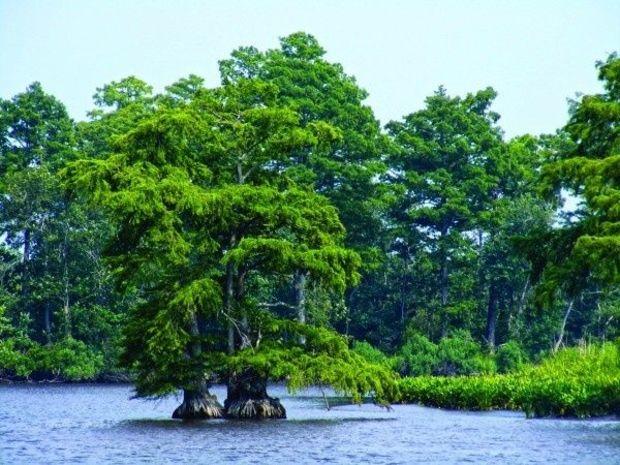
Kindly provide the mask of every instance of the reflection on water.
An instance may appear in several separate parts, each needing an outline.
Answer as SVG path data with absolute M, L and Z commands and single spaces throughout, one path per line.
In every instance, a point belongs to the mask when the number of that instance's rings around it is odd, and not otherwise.
M 271 387 L 270 393 L 281 398 L 287 410 L 288 420 L 242 422 L 221 420 L 197 422 L 182 422 L 171 420 L 170 415 L 179 400 L 174 398 L 153 402 L 130 399 L 131 389 L 126 386 L 92 385 L 0 386 L 0 465 L 74 464 L 217 464 L 228 463 L 251 464 L 301 464 L 318 463 L 347 464 L 449 464 L 463 463 L 492 464 L 620 464 L 620 423 L 610 419 L 582 421 L 552 420 L 526 420 L 522 414 L 511 412 L 458 412 L 398 405 L 389 411 L 373 405 L 342 405 L 342 399 L 330 399 L 331 410 L 327 410 L 320 391 L 308 391 L 292 397 L 280 386 Z M 224 388 L 216 387 L 214 391 L 222 401 L 225 396 Z

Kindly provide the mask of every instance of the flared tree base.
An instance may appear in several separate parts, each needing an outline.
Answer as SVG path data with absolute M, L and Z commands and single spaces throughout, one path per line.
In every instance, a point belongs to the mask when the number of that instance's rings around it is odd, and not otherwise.
M 224 405 L 225 409 L 225 417 L 232 419 L 282 419 L 286 418 L 286 410 L 277 398 L 273 398 L 267 395 L 266 388 L 266 379 L 259 376 L 252 370 L 248 369 L 241 373 L 231 376 L 228 383 L 228 395 Z
M 237 400 L 228 403 L 225 412 L 226 417 L 232 419 L 282 419 L 286 418 L 286 412 L 278 398 L 269 398 Z
M 207 390 L 193 391 L 189 391 L 185 390 L 183 402 L 176 408 L 172 415 L 174 419 L 192 420 L 220 418 L 224 417 L 224 409 L 217 400 L 216 396 L 212 395 Z

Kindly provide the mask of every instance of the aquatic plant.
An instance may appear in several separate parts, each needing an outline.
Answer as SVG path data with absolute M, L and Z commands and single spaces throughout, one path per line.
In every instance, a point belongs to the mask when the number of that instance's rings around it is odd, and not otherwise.
M 424 405 L 453 409 L 484 410 L 500 409 L 521 410 L 529 417 L 559 416 L 583 418 L 593 416 L 620 414 L 620 355 L 617 342 L 564 349 L 545 359 L 539 365 L 528 365 L 515 373 L 473 376 L 441 377 L 426 376 L 405 378 L 399 381 L 401 401 L 407 403 L 420 403 Z

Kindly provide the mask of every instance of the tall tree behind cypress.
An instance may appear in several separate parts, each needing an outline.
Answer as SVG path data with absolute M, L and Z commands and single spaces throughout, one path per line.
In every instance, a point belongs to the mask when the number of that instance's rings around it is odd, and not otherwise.
M 400 195 L 393 211 L 394 221 L 400 225 L 398 240 L 428 256 L 434 265 L 437 285 L 434 290 L 438 299 L 437 305 L 433 307 L 433 296 L 427 296 L 427 306 L 431 305 L 429 317 L 434 320 L 435 337 L 446 335 L 450 327 L 462 325 L 468 321 L 473 310 L 467 289 L 455 289 L 465 281 L 453 279 L 463 267 L 470 267 L 475 256 L 476 243 L 482 243 L 481 214 L 489 208 L 494 198 L 498 180 L 495 168 L 502 149 L 501 131 L 496 125 L 499 116 L 489 109 L 497 93 L 491 88 L 463 97 L 449 97 L 441 87 L 435 94 L 426 100 L 426 108 L 406 116 L 402 122 L 392 122 L 387 127 L 399 148 L 391 162 L 396 184 L 400 186 Z
M 11 309 L 15 312 L 26 312 L 35 323 L 38 338 L 51 340 L 53 312 L 57 309 L 58 297 L 50 293 L 44 281 L 44 276 L 55 273 L 51 269 L 58 264 L 58 257 L 55 253 L 57 244 L 52 244 L 51 237 L 61 226 L 68 207 L 56 176 L 57 170 L 68 160 L 75 156 L 75 137 L 74 126 L 63 105 L 55 98 L 45 93 L 39 83 L 32 83 L 26 91 L 0 103 L 0 186 L 3 194 L 0 199 L 0 226 L 7 246 L 18 251 L 22 261 L 15 271 L 17 275 L 13 283 L 17 299 Z M 66 266 L 66 244 L 61 244 L 61 260 Z
M 328 62 L 325 58 L 325 51 L 313 36 L 303 33 L 295 33 L 281 39 L 280 48 L 261 52 L 253 47 L 243 47 L 233 52 L 230 58 L 220 62 L 222 81 L 226 83 L 249 79 L 256 79 L 276 85 L 278 101 L 298 112 L 302 128 L 320 121 L 327 123 L 341 135 L 333 143 L 293 150 L 288 160 L 281 162 L 281 169 L 299 183 L 312 186 L 316 192 L 326 196 L 337 209 L 347 233 L 345 243 L 359 251 L 363 258 L 362 280 L 367 279 L 371 268 L 382 258 L 383 232 L 382 214 L 384 209 L 383 187 L 377 180 L 385 170 L 384 156 L 387 149 L 387 142 L 371 109 L 363 103 L 368 94 L 356 82 L 354 78 L 346 74 L 340 64 Z M 305 272 L 301 270 L 296 273 L 292 287 L 300 320 L 305 320 L 306 293 Z M 346 319 L 339 315 L 341 329 L 346 327 Z M 351 318 L 357 318 L 353 307 Z
M 540 294 L 545 305 L 551 306 L 554 300 L 564 298 L 564 315 L 555 336 L 554 349 L 558 348 L 564 341 L 568 328 L 576 315 L 583 314 L 585 309 L 590 309 L 590 314 L 584 321 L 592 320 L 593 314 L 606 306 L 606 294 L 613 300 L 611 291 L 618 286 L 619 278 L 619 261 L 620 240 L 618 234 L 620 222 L 618 207 L 620 200 L 619 175 L 620 145 L 620 60 L 616 54 L 612 54 L 604 61 L 597 63 L 599 78 L 603 84 L 604 92 L 593 95 L 586 95 L 571 104 L 569 121 L 564 130 L 572 143 L 553 153 L 543 170 L 543 178 L 548 192 L 553 195 L 563 188 L 581 202 L 559 229 L 549 232 L 543 239 L 547 246 L 540 251 L 532 244 L 530 254 L 540 277 Z M 612 316 L 598 332 L 604 335 L 613 320 Z M 596 297 L 595 301 L 585 298 L 588 294 Z M 586 335 L 581 331 L 575 336 L 582 337 Z M 583 330 L 588 326 L 576 325 Z

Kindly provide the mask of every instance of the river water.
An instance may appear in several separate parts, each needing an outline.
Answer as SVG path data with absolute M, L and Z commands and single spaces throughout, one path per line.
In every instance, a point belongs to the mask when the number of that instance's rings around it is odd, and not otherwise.
M 456 412 L 409 405 L 397 405 L 390 411 L 371 405 L 343 405 L 327 410 L 319 392 L 310 390 L 291 397 L 281 386 L 273 386 L 269 394 L 280 397 L 287 409 L 288 419 L 262 422 L 208 421 L 187 423 L 171 420 L 169 416 L 178 402 L 174 397 L 157 402 L 130 399 L 131 389 L 128 385 L 0 385 L 0 465 L 103 464 L 296 464 L 462 464 L 620 464 L 620 422 L 612 420 L 528 420 L 518 412 Z M 212 390 L 222 402 L 226 391 L 220 386 Z

